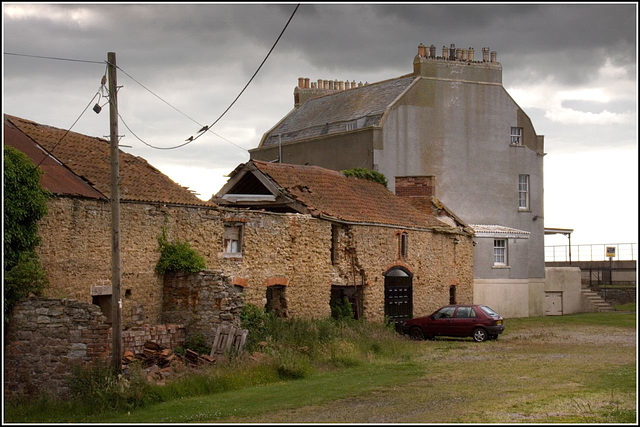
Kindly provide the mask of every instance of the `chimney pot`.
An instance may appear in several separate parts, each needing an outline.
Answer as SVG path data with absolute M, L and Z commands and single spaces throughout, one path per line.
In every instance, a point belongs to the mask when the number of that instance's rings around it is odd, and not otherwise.
M 298 86 L 299 88 L 303 88 L 304 86 L 304 79 L 303 77 L 299 77 L 298 80 Z
M 358 87 L 362 87 L 363 85 L 361 81 L 358 83 Z
M 328 80 L 323 80 L 323 89 L 329 89 L 329 84 Z
M 310 84 L 310 80 L 309 78 L 305 78 L 304 81 L 304 88 L 308 88 L 307 89 L 310 87 L 309 82 Z
M 488 62 L 489 60 L 489 47 L 483 47 L 482 50 L 482 58 L 483 62 Z
M 468 60 L 467 59 L 467 53 L 468 53 L 467 49 L 461 49 L 461 57 L 460 59 L 464 61 Z
M 426 55 L 426 47 L 421 43 L 418 47 L 418 55 L 421 57 L 425 57 Z
M 429 49 L 430 51 L 430 56 L 431 58 L 435 58 L 436 56 L 436 49 L 435 45 L 432 44 Z
M 448 49 L 443 44 L 442 51 L 442 56 L 444 60 L 445 58 L 445 61 L 448 57 Z
M 468 60 L 472 62 L 474 61 L 474 50 L 471 46 L 468 51 Z
M 491 58 L 491 62 L 493 63 L 497 62 L 497 53 L 496 51 L 492 51 L 490 54 Z
M 327 87 L 331 90 L 335 89 L 334 88 L 334 81 L 328 81 L 329 87 Z
M 456 51 L 455 44 L 451 44 L 450 46 L 449 53 L 449 60 L 455 60 L 456 56 Z
M 311 82 L 311 88 L 314 89 L 316 88 L 316 82 Z

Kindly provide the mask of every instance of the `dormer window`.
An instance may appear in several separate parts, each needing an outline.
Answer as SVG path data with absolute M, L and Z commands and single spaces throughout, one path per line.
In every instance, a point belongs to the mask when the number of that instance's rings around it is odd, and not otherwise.
M 523 128 L 519 127 L 511 127 L 511 140 L 510 144 L 513 145 L 522 145 L 523 137 L 522 139 L 522 134 Z

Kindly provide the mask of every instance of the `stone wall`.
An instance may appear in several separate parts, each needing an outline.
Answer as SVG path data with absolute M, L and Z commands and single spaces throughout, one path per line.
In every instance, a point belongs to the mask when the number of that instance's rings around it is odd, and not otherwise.
M 32 298 L 16 304 L 10 316 L 4 350 L 5 396 L 34 394 L 45 389 L 52 393 L 64 393 L 68 390 L 65 381 L 74 366 L 102 360 L 110 360 L 111 330 L 98 306 L 71 300 L 43 299 Z
M 207 271 L 196 273 L 166 273 L 164 280 L 164 293 L 162 319 L 166 322 L 188 325 L 186 330 L 187 338 L 200 334 L 212 342 L 215 336 L 216 328 L 221 325 L 232 325 L 240 328 L 240 313 L 244 304 L 242 293 L 229 284 L 229 279 L 218 272 Z
M 207 269 L 221 272 L 229 278 L 231 284 L 244 288 L 245 303 L 266 307 L 266 287 L 274 285 L 285 286 L 288 314 L 295 317 L 320 318 L 330 316 L 330 285 L 364 283 L 365 319 L 382 320 L 384 311 L 384 274 L 392 265 L 405 264 L 413 277 L 415 315 L 424 314 L 449 302 L 449 286 L 456 286 L 458 302 L 472 302 L 472 245 L 470 236 L 411 230 L 407 230 L 409 250 L 405 258 L 400 257 L 398 234 L 402 228 L 362 225 L 342 226 L 338 243 L 338 262 L 333 266 L 331 261 L 332 229 L 330 222 L 299 214 L 280 214 L 239 210 L 176 206 L 160 206 L 138 203 L 121 203 L 123 325 L 126 329 L 137 325 L 162 323 L 163 299 L 163 278 L 153 271 L 159 258 L 157 238 L 166 226 L 168 241 L 187 241 L 204 257 Z M 92 200 L 53 197 L 48 203 L 49 213 L 40 223 L 41 244 L 37 250 L 49 279 L 48 297 L 76 299 L 92 303 L 92 295 L 104 294 L 111 283 L 110 248 L 110 211 L 108 203 Z M 230 257 L 223 252 L 224 225 L 230 222 L 243 225 L 242 255 Z
M 598 291 L 599 295 L 607 302 L 612 305 L 620 305 L 629 303 L 636 302 L 636 288 L 604 288 L 600 287 Z
M 160 324 L 158 325 L 145 325 L 133 327 L 122 332 L 122 343 L 123 351 L 131 351 L 135 354 L 142 352 L 145 341 L 152 341 L 164 347 L 173 349 L 183 344 L 186 336 L 185 326 L 178 324 Z
M 33 395 L 45 390 L 50 393 L 63 395 L 68 392 L 67 379 L 75 367 L 98 362 L 110 363 L 111 359 L 112 333 L 110 324 L 104 323 L 106 319 L 98 306 L 73 300 L 57 299 L 30 298 L 16 304 L 10 315 L 5 342 L 4 390 L 6 396 Z M 184 343 L 185 335 L 185 327 L 180 325 L 170 324 L 168 325 L 146 325 L 133 328 L 122 333 L 123 351 L 131 350 L 135 353 L 141 352 L 147 339 L 166 347 L 174 348 Z

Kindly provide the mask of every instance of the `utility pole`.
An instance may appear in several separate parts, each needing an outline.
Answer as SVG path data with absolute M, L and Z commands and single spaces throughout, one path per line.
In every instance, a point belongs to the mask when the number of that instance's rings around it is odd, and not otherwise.
M 120 241 L 120 202 L 119 183 L 118 118 L 117 93 L 116 56 L 115 52 L 109 52 L 107 61 L 108 67 L 109 100 L 110 108 L 110 144 L 111 166 L 111 190 L 110 195 L 112 235 L 112 368 L 117 373 L 121 373 L 122 355 L 122 339 L 121 335 L 122 329 L 121 270 Z

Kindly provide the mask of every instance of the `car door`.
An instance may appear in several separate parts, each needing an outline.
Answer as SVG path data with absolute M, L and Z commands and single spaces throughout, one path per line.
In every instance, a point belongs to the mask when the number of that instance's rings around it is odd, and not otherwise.
M 452 336 L 453 331 L 452 328 L 452 322 L 455 311 L 455 306 L 448 306 L 442 308 L 432 315 L 428 323 L 428 327 L 426 333 L 432 336 Z
M 472 335 L 472 330 L 477 326 L 479 319 L 472 306 L 459 306 L 456 311 L 455 315 L 452 321 L 452 329 L 454 336 L 464 337 Z

